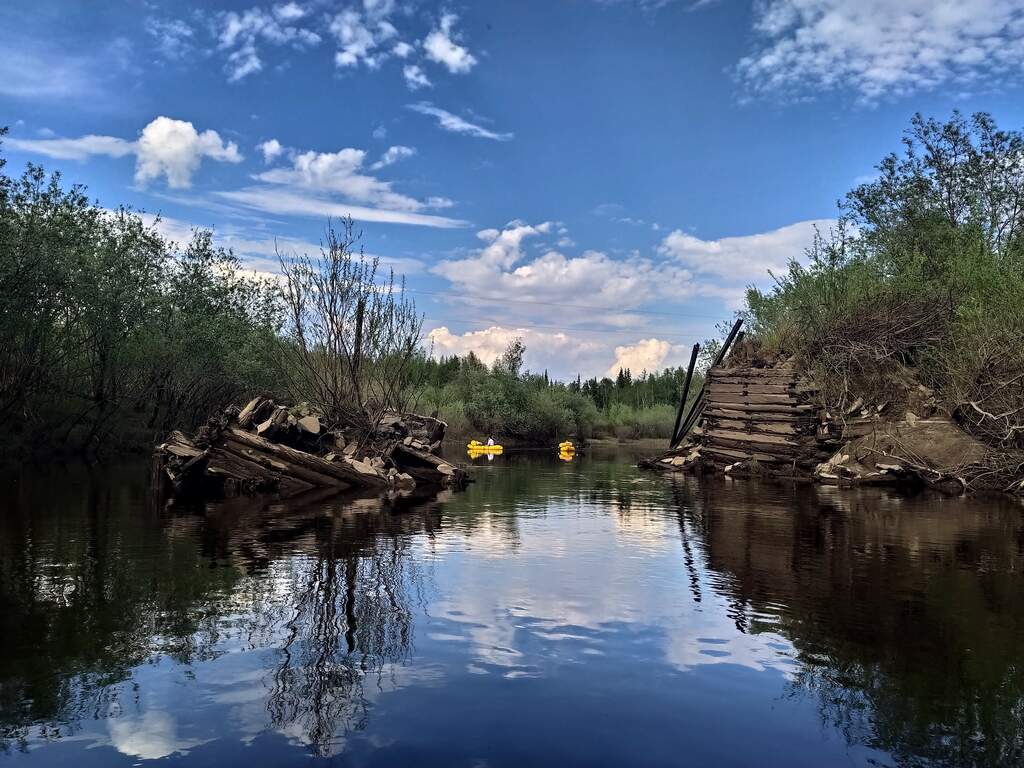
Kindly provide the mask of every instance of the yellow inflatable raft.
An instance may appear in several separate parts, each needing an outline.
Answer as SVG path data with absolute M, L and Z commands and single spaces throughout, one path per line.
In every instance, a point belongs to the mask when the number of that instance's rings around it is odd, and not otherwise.
M 472 454 L 474 453 L 479 454 L 493 453 L 495 454 L 503 452 L 503 446 L 499 445 L 488 445 L 473 439 L 467 446 L 467 451 Z
M 573 452 L 575 449 L 574 444 L 570 441 L 564 441 L 558 445 L 558 447 L 560 452 Z

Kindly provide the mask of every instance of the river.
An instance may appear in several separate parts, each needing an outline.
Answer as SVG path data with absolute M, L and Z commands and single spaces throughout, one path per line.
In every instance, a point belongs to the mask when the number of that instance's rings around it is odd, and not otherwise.
M 22 469 L 2 475 L 6 500 L 0 515 L 0 766 L 107 766 L 161 763 L 189 766 L 328 764 L 342 766 L 1011 766 L 1024 764 L 1024 507 L 1014 502 L 691 478 L 669 479 L 635 470 L 629 453 L 596 452 L 567 462 L 542 454 L 513 454 L 479 462 L 469 490 L 388 501 L 314 497 L 286 503 L 235 500 L 201 506 L 163 507 L 148 497 L 145 463 Z

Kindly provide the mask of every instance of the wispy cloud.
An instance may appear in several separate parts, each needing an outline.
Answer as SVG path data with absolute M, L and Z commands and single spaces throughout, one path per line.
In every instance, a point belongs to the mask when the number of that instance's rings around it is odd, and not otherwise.
M 446 131 L 474 137 L 500 141 L 510 140 L 515 136 L 511 133 L 499 133 L 468 121 L 461 117 L 441 108 L 435 106 L 429 102 L 420 102 L 413 104 L 408 104 L 407 108 L 418 113 L 436 118 L 439 127 Z
M 11 45 L 5 45 L 0 59 L 0 95 L 35 101 L 66 99 L 77 101 L 89 98 L 98 92 L 99 76 L 94 62 L 86 58 L 65 56 L 52 51 L 34 47 L 17 48 Z
M 371 170 L 378 170 L 396 163 L 403 159 L 409 158 L 416 154 L 416 150 L 411 147 L 399 145 L 389 147 L 381 156 L 380 159 L 370 166 Z
M 441 216 L 404 211 L 389 210 L 336 201 L 317 195 L 270 187 L 249 187 L 238 190 L 213 193 L 226 200 L 257 210 L 283 215 L 290 215 L 321 219 L 349 217 L 363 222 L 411 225 L 448 229 L 468 226 L 468 222 Z
M 1024 3 L 1015 0 L 767 0 L 754 6 L 755 30 L 761 42 L 757 49 L 739 62 L 736 74 L 751 94 L 780 94 L 804 97 L 816 90 L 852 89 L 866 102 L 951 85 L 966 89 L 988 88 L 1003 82 L 1019 80 L 1024 62 Z
M 294 1 L 274 6 L 270 11 L 256 6 L 240 12 L 230 11 L 219 14 L 218 48 L 227 53 L 226 71 L 229 81 L 236 82 L 262 70 L 264 65 L 260 49 L 262 45 L 287 46 L 300 50 L 318 45 L 321 41 L 321 35 L 300 23 L 308 13 L 304 7 Z

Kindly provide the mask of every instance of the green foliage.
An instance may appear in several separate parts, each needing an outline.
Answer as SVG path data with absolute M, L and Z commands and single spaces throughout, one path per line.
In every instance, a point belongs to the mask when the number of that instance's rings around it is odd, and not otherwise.
M 473 355 L 436 359 L 423 355 L 415 363 L 411 379 L 419 383 L 417 408 L 435 412 L 448 423 L 451 433 L 495 437 L 547 445 L 561 438 L 605 436 L 627 439 L 645 437 L 669 437 L 686 369 L 667 369 L 658 374 L 633 375 L 629 370 L 621 370 L 614 381 L 609 378 L 571 381 L 567 384 L 550 380 L 546 373 L 536 374 L 521 370 L 525 348 L 521 340 L 515 340 L 490 369 Z M 700 379 L 693 385 L 693 392 L 700 387 Z
M 831 404 L 841 405 L 858 394 L 882 393 L 906 369 L 939 391 L 964 424 L 997 443 L 1016 443 L 1024 436 L 1024 363 L 1019 352 L 1024 344 L 1024 135 L 999 130 L 990 116 L 978 113 L 968 120 L 956 113 L 945 124 L 915 116 L 904 140 L 904 154 L 887 156 L 879 165 L 877 179 L 851 190 L 842 205 L 842 216 L 835 231 L 818 234 L 803 264 L 793 260 L 770 292 L 747 291 L 748 326 L 771 351 L 797 354 L 820 372 Z
M 209 232 L 197 231 L 184 251 L 166 241 L 136 213 L 123 208 L 111 213 L 89 202 L 82 187 L 62 188 L 60 177 L 32 164 L 16 179 L 4 175 L 0 157 L 0 414 L 5 420 L 5 437 L 32 446 L 97 450 L 114 434 L 134 430 L 148 442 L 171 427 L 195 425 L 212 411 L 244 394 L 273 386 L 270 361 L 276 345 L 280 311 L 276 289 L 265 281 L 242 275 L 239 262 L 230 252 L 213 247 Z

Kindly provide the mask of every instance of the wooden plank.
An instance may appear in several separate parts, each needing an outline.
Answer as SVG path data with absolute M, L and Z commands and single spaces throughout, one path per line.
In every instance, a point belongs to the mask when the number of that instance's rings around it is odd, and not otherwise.
M 789 445 L 754 444 L 746 440 L 736 440 L 720 438 L 708 438 L 703 445 L 736 450 L 756 451 L 798 460 L 806 453 L 802 447 Z
M 765 463 L 780 463 L 784 460 L 781 457 L 757 452 L 730 449 L 711 446 L 702 446 L 701 453 L 723 458 L 727 460 L 731 463 L 738 461 L 751 459 Z
M 808 404 L 793 404 L 789 405 L 777 403 L 769 404 L 759 404 L 742 402 L 732 403 L 716 403 L 708 403 L 708 409 L 735 411 L 747 413 L 755 413 L 789 415 L 813 414 L 818 410 L 815 406 Z
M 209 458 L 207 466 L 207 474 L 241 480 L 257 481 L 268 486 L 275 486 L 283 496 L 291 496 L 310 490 L 316 486 L 312 482 L 283 474 L 272 463 L 262 463 L 242 455 L 242 451 L 250 450 L 236 443 L 232 445 L 228 440 L 229 447 L 222 448 L 214 447 L 209 448 Z M 330 487 L 336 485 L 325 478 L 324 486 Z
M 249 426 L 253 420 L 255 413 L 264 401 L 264 397 L 258 396 L 252 399 L 240 412 L 237 418 L 238 424 L 244 428 Z
M 736 431 L 785 435 L 792 435 L 801 434 L 798 426 L 794 423 L 762 422 L 758 420 L 744 420 L 709 417 L 704 421 L 713 428 Z
M 702 451 L 709 447 L 742 451 L 755 451 L 779 457 L 784 460 L 795 461 L 801 464 L 816 464 L 832 456 L 830 452 L 822 450 L 815 445 L 809 446 L 784 446 L 764 444 L 754 444 L 741 440 L 714 439 L 701 446 Z
M 732 407 L 724 408 L 709 407 L 705 413 L 708 418 L 720 418 L 750 421 L 756 421 L 760 423 L 787 423 L 817 425 L 817 420 L 812 413 L 800 411 L 779 413 L 767 412 L 749 412 Z
M 795 436 L 777 435 L 740 431 L 720 429 L 710 429 L 705 432 L 705 436 L 711 441 L 732 440 L 743 442 L 789 446 L 797 450 L 803 445 L 800 439 Z
M 233 440 L 228 440 L 223 443 L 223 451 L 235 457 L 241 461 L 245 461 L 262 468 L 266 474 L 276 476 L 280 478 L 291 478 L 300 480 L 309 487 L 327 487 L 346 488 L 353 484 L 346 481 L 288 461 L 282 460 L 275 455 Z M 230 465 L 222 459 L 221 463 L 229 469 L 223 474 L 230 474 Z
M 712 393 L 709 397 L 709 404 L 730 403 L 739 403 L 769 405 L 775 404 L 782 405 L 796 405 L 800 403 L 796 398 L 788 394 L 754 394 L 732 393 Z
M 760 394 L 771 394 L 788 395 L 794 391 L 794 385 L 788 384 L 776 384 L 740 383 L 720 383 L 716 381 L 711 383 L 709 390 L 713 397 L 716 393 L 727 394 L 739 393 Z
M 308 479 L 303 473 L 332 478 L 336 485 L 348 485 L 376 487 L 384 487 L 388 484 L 385 477 L 363 473 L 343 462 L 329 462 L 314 455 L 271 442 L 251 433 L 235 428 L 229 428 L 227 432 L 229 439 L 250 448 L 272 456 L 291 465 L 290 473 L 303 479 Z M 318 479 L 309 479 L 316 485 L 324 484 Z

